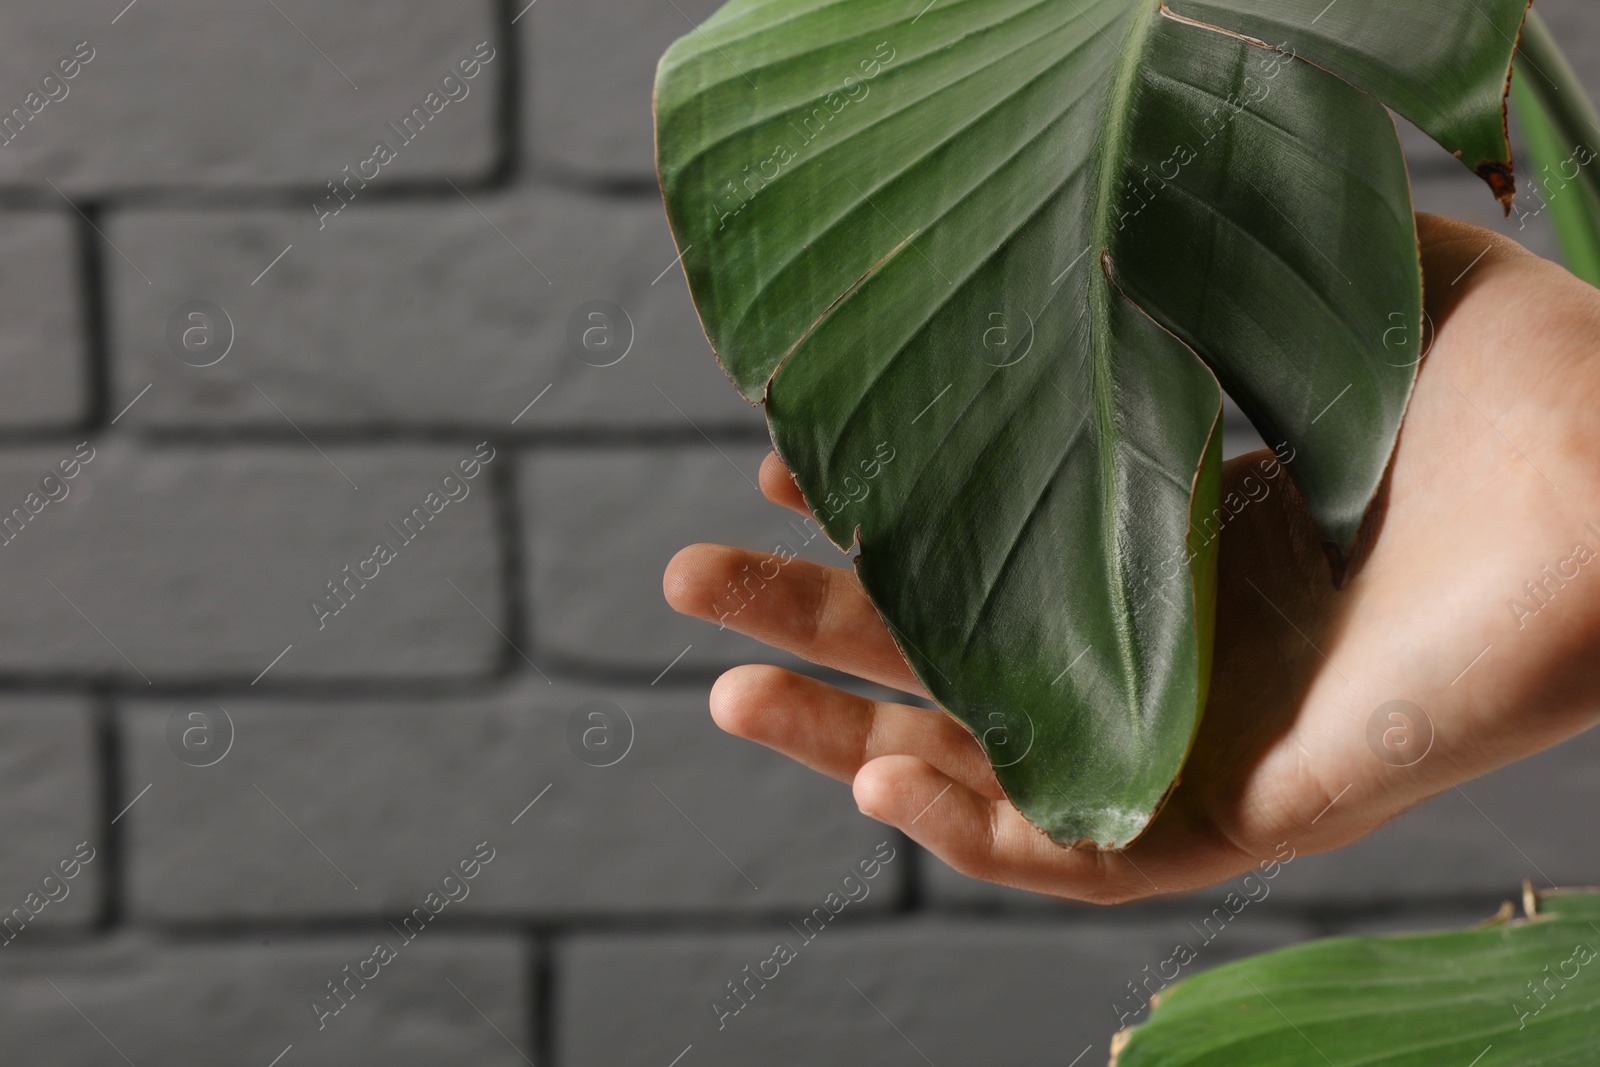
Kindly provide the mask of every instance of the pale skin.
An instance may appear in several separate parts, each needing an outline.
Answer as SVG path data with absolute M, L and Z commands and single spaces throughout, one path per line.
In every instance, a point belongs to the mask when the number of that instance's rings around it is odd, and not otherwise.
M 1215 661 L 1206 714 L 1181 782 L 1151 826 L 1123 852 L 1060 847 L 1027 822 L 1004 796 L 975 738 L 953 718 L 939 711 L 867 699 L 774 666 L 743 665 L 719 678 L 709 704 L 717 725 L 850 785 L 860 811 L 904 832 L 957 870 L 973 877 L 1075 900 L 1115 903 L 1212 885 L 1278 857 L 1283 842 L 1301 856 L 1355 841 L 1428 797 L 1565 740 L 1600 720 L 1600 557 L 1534 601 L 1524 587 L 1572 558 L 1580 541 L 1599 554 L 1600 476 L 1600 292 L 1489 231 L 1435 216 L 1418 215 L 1429 315 L 1436 326 L 1365 551 L 1340 590 L 1289 480 L 1280 476 L 1267 497 L 1244 508 L 1222 533 Z M 925 695 L 851 571 L 794 560 L 727 625 L 776 648 L 899 691 Z M 682 549 L 667 567 L 663 590 L 675 610 L 714 622 L 729 580 L 770 555 L 704 543 Z M 1433 727 L 1431 749 L 1410 766 L 1386 764 L 1368 744 L 1368 722 L 1378 707 L 1398 698 L 1423 708 Z M 761 490 L 772 502 L 807 515 L 801 494 L 775 454 L 761 468 Z M 1262 453 L 1230 462 L 1224 491 L 1258 469 Z M 1539 611 L 1512 611 L 1512 599 Z

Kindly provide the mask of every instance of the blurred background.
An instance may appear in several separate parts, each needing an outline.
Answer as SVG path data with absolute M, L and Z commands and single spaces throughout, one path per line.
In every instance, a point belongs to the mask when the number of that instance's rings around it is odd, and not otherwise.
M 766 433 L 711 359 L 675 259 L 652 176 L 650 88 L 658 54 L 716 8 L 715 0 L 249 0 L 11 0 L 0 12 L 0 235 L 0 1040 L 7 1062 L 60 1064 L 699 1066 L 754 1063 L 1102 1064 L 1112 1031 L 1141 1017 L 1128 987 L 1206 930 L 1201 966 L 1329 932 L 1456 925 L 1485 917 L 1522 882 L 1600 883 L 1591 827 L 1600 792 L 1600 736 L 1591 735 L 1438 798 L 1353 848 L 1292 861 L 1245 910 L 1214 920 L 1230 887 L 1115 911 L 1076 907 L 969 882 L 857 812 L 847 789 L 715 731 L 704 705 L 719 670 L 772 656 L 748 640 L 672 615 L 659 592 L 662 566 L 682 544 L 714 538 L 766 549 L 799 537 L 753 487 Z M 1417 206 L 1496 227 L 1546 256 L 1556 252 L 1540 217 L 1502 219 L 1485 187 L 1432 144 L 1407 132 Z M 1580 72 L 1600 71 L 1600 15 L 1581 0 L 1538 0 Z M 812 941 L 795 928 L 872 860 L 876 874 Z M 782 938 L 803 947 L 774 981 L 742 985 Z M 1257 447 L 1248 425 L 1233 421 L 1229 452 Z M 749 1006 L 718 1021 L 735 982 Z

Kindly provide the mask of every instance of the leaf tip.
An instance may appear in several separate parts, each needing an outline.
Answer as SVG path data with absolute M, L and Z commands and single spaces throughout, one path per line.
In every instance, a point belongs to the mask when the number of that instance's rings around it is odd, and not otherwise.
M 1502 207 L 1505 215 L 1509 217 L 1516 194 L 1515 178 L 1511 166 L 1493 161 L 1485 161 L 1478 164 L 1475 171 L 1489 186 Z

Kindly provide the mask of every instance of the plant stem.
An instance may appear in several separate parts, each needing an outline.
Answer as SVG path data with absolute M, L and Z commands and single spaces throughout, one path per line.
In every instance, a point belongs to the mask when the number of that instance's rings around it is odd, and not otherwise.
M 1600 115 L 1550 30 L 1536 10 L 1530 10 L 1520 38 L 1516 67 L 1524 85 L 1537 99 L 1559 136 L 1572 148 L 1583 144 L 1591 149 L 1600 137 Z M 1591 186 L 1600 194 L 1600 186 L 1595 186 L 1591 175 Z
M 1551 222 L 1570 270 L 1591 283 L 1600 286 L 1600 175 L 1591 165 L 1598 156 L 1593 146 L 1600 137 L 1600 117 L 1553 35 L 1536 11 L 1530 11 L 1524 26 L 1517 58 L 1513 95 L 1531 159 L 1530 173 L 1536 169 L 1545 176 L 1545 190 L 1537 194 L 1542 205 L 1534 214 L 1551 209 Z M 1561 195 L 1568 185 L 1574 186 L 1571 194 Z M 1567 165 L 1574 165 L 1572 175 L 1565 172 Z
M 1600 286 L 1600 201 L 1588 186 L 1559 172 L 1562 164 L 1580 162 L 1570 151 L 1539 100 L 1527 86 L 1528 78 L 1518 77 L 1512 83 L 1512 102 L 1528 155 L 1524 176 L 1537 171 L 1546 176 L 1544 181 L 1527 180 L 1527 190 L 1539 206 L 1531 208 L 1513 207 L 1513 213 L 1519 217 L 1519 229 L 1525 228 L 1531 218 L 1548 212 L 1550 225 L 1560 245 L 1563 261 L 1572 273 L 1593 285 Z M 1550 175 L 1552 167 L 1559 171 L 1554 177 Z
M 1534 91 L 1557 125 L 1570 138 L 1600 134 L 1600 117 L 1573 68 L 1537 10 L 1530 10 L 1522 31 L 1522 40 L 1517 47 L 1517 66 L 1525 68 L 1529 88 Z

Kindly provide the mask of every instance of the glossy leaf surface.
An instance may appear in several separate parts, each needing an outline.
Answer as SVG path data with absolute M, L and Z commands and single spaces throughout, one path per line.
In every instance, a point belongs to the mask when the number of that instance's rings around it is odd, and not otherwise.
M 1475 40 L 1472 50 L 1378 48 L 1337 29 L 1348 18 L 1400 30 L 1414 19 L 1387 0 L 1339 0 L 1339 20 L 1317 3 L 1160 4 L 1113 0 L 735 0 L 666 54 L 657 81 L 658 163 L 667 206 L 697 307 L 722 365 L 749 400 L 765 401 L 775 443 L 828 534 L 843 548 L 859 542 L 858 573 L 920 680 L 982 740 L 1013 803 L 1058 841 L 1123 845 L 1144 829 L 1173 785 L 1198 724 L 1208 683 L 1220 490 L 1219 381 L 1281 453 L 1337 553 L 1351 544 L 1387 466 L 1419 360 L 1421 281 L 1406 176 L 1393 123 L 1371 87 L 1424 127 L 1480 140 L 1502 106 L 1492 92 L 1474 105 L 1417 86 L 1504 83 L 1512 52 L 1479 41 L 1485 10 L 1515 31 L 1523 0 L 1431 0 L 1433 35 Z M 1341 73 L 1339 49 L 1357 48 L 1362 63 Z
M 1555 890 L 1538 898 L 1532 919 L 1497 922 L 1470 930 L 1382 937 L 1338 938 L 1292 947 L 1230 964 L 1183 981 L 1159 993 L 1147 1022 L 1119 1035 L 1115 1067 L 1285 1067 L 1324 1063 L 1385 1067 L 1437 1067 L 1443 1063 L 1475 1067 L 1578 1067 L 1595 1063 L 1600 1022 L 1600 892 Z

